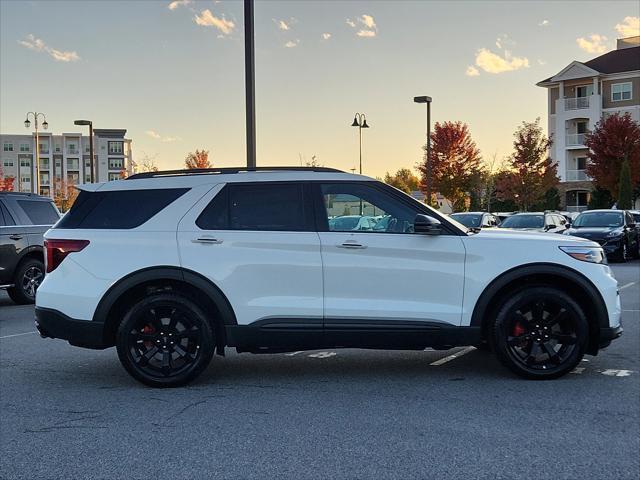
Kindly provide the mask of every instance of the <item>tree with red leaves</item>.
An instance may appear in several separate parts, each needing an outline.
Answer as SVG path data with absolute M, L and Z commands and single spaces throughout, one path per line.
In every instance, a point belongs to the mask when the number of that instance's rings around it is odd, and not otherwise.
M 514 152 L 507 161 L 508 170 L 497 179 L 496 188 L 500 200 L 512 200 L 522 211 L 528 211 L 531 207 L 543 203 L 547 192 L 557 186 L 559 179 L 557 175 L 557 167 L 551 160 L 548 154 L 552 141 L 544 135 L 539 118 L 534 122 L 522 122 L 514 134 Z
M 621 171 L 624 161 L 628 162 L 632 187 L 635 188 L 640 186 L 640 125 L 632 119 L 628 113 L 623 115 L 617 113 L 606 117 L 597 123 L 593 131 L 586 135 L 585 144 L 590 150 L 588 154 L 590 161 L 587 166 L 587 173 L 593 179 L 596 186 L 602 189 L 608 190 L 616 200 L 619 196 Z
M 15 178 L 11 176 L 7 176 L 5 179 L 1 164 L 0 167 L 0 191 L 13 191 L 14 189 L 14 182 Z
M 185 160 L 185 165 L 186 169 L 199 169 L 212 168 L 212 165 L 208 158 L 209 151 L 201 150 L 197 150 L 194 152 L 190 152 L 187 156 Z
M 437 122 L 431 136 L 432 147 L 431 152 L 431 164 L 433 188 L 433 192 L 439 192 L 451 202 L 454 211 L 466 210 L 468 197 L 474 180 L 482 169 L 480 152 L 475 143 L 472 139 L 467 125 L 462 122 L 447 122 L 441 123 Z M 424 160 L 418 164 L 418 169 L 422 175 L 422 185 L 426 185 L 428 169 L 426 155 Z

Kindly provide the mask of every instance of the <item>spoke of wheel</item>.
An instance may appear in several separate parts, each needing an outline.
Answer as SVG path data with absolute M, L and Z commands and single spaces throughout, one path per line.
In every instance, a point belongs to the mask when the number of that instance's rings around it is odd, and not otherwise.
M 527 319 L 522 312 L 518 310 L 518 311 L 515 312 L 515 315 L 520 323 L 528 329 L 530 330 L 530 320 Z
M 157 347 L 154 346 L 148 350 L 138 359 L 137 358 L 137 363 L 142 366 L 147 366 L 152 357 L 153 358 L 158 351 Z
M 523 340 L 526 340 L 526 336 L 522 335 L 520 336 L 508 336 L 507 339 L 507 344 L 510 346 L 514 347 L 518 347 L 522 345 L 523 344 Z
M 172 366 L 172 357 L 170 352 L 164 350 L 163 354 L 161 366 L 161 369 L 164 376 L 168 376 L 171 372 Z
M 539 301 L 537 302 L 536 302 L 534 307 L 532 311 L 532 317 L 535 322 L 541 322 L 543 321 L 544 309 L 544 303 L 543 301 Z
M 560 358 L 552 347 L 548 346 L 547 343 L 542 343 L 541 346 L 543 351 L 549 356 L 549 360 L 556 365 L 560 363 Z
M 153 341 L 156 339 L 156 335 L 154 334 L 139 332 L 132 332 L 131 334 L 136 340 L 140 340 Z
M 532 342 L 531 349 L 530 349 L 526 358 L 525 361 L 528 365 L 530 365 L 535 362 L 537 356 L 540 352 L 540 347 L 538 343 Z
M 550 338 L 557 340 L 558 343 L 564 345 L 575 345 L 577 342 L 577 338 L 571 335 L 567 334 L 561 334 L 551 333 Z
M 192 328 L 183 331 L 177 334 L 176 337 L 179 340 L 186 338 L 194 339 L 199 337 L 199 331 L 196 327 L 192 327 Z
M 195 354 L 190 353 L 180 345 L 175 345 L 175 350 L 181 358 L 185 359 L 186 363 L 191 363 L 195 358 Z
M 548 327 L 552 327 L 552 326 L 557 324 L 566 317 L 568 312 L 567 310 L 563 308 L 559 312 L 554 315 L 549 317 L 544 321 L 544 325 Z

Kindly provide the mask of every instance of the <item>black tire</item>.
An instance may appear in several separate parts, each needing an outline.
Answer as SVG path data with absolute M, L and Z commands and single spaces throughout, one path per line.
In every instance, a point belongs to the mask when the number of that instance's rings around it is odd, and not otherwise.
M 552 287 L 531 287 L 520 291 L 506 300 L 499 310 L 491 329 L 491 337 L 492 347 L 500 362 L 519 376 L 530 379 L 552 379 L 560 377 L 572 371 L 582 359 L 587 346 L 589 333 L 588 322 L 582 309 L 571 297 L 562 291 Z
M 22 304 L 31 304 L 35 303 L 35 298 L 37 289 L 44 278 L 45 270 L 43 262 L 34 258 L 29 258 L 21 263 L 17 268 L 14 279 L 14 287 L 7 289 L 8 294 L 15 303 Z
M 161 293 L 149 296 L 139 301 L 129 309 L 119 327 L 116 336 L 116 345 L 119 358 L 126 371 L 137 380 L 149 386 L 162 388 L 183 386 L 196 378 L 209 365 L 215 349 L 215 337 L 213 328 L 203 310 L 194 302 L 183 295 L 171 293 Z

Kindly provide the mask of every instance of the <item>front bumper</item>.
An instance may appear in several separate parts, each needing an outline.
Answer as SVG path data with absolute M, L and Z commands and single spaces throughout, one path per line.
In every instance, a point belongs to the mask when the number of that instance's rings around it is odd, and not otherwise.
M 622 325 L 618 325 L 617 327 L 604 327 L 600 329 L 599 344 L 600 349 L 608 347 L 612 341 L 618 338 L 622 335 L 623 331 Z
M 103 349 L 109 347 L 103 343 L 104 334 L 104 323 L 92 321 L 73 319 L 56 310 L 39 307 L 35 307 L 35 325 L 38 331 L 43 338 L 55 338 L 67 340 L 71 345 L 94 349 Z

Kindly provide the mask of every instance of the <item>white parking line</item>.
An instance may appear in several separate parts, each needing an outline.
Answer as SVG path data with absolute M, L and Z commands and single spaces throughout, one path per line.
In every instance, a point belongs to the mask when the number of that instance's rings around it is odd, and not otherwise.
M 0 336 L 0 339 L 3 339 L 15 337 L 32 334 L 38 333 L 35 331 L 31 331 L 33 332 L 28 332 L 17 334 L 2 336 Z
M 450 355 L 438 360 L 431 363 L 429 364 L 432 366 L 439 366 L 450 361 L 460 357 L 472 351 L 476 350 L 476 347 L 471 346 L 463 349 L 459 351 L 454 354 Z
M 577 367 L 569 373 L 574 374 L 582 374 L 584 372 L 585 368 L 586 367 Z
M 621 287 L 619 287 L 619 290 L 622 290 L 627 288 L 635 284 L 637 282 L 629 282 L 631 283 L 626 284 Z
M 601 374 L 609 376 L 621 377 L 625 377 L 630 376 L 633 371 L 629 370 L 605 369 L 607 370 L 605 370 L 600 372 Z

